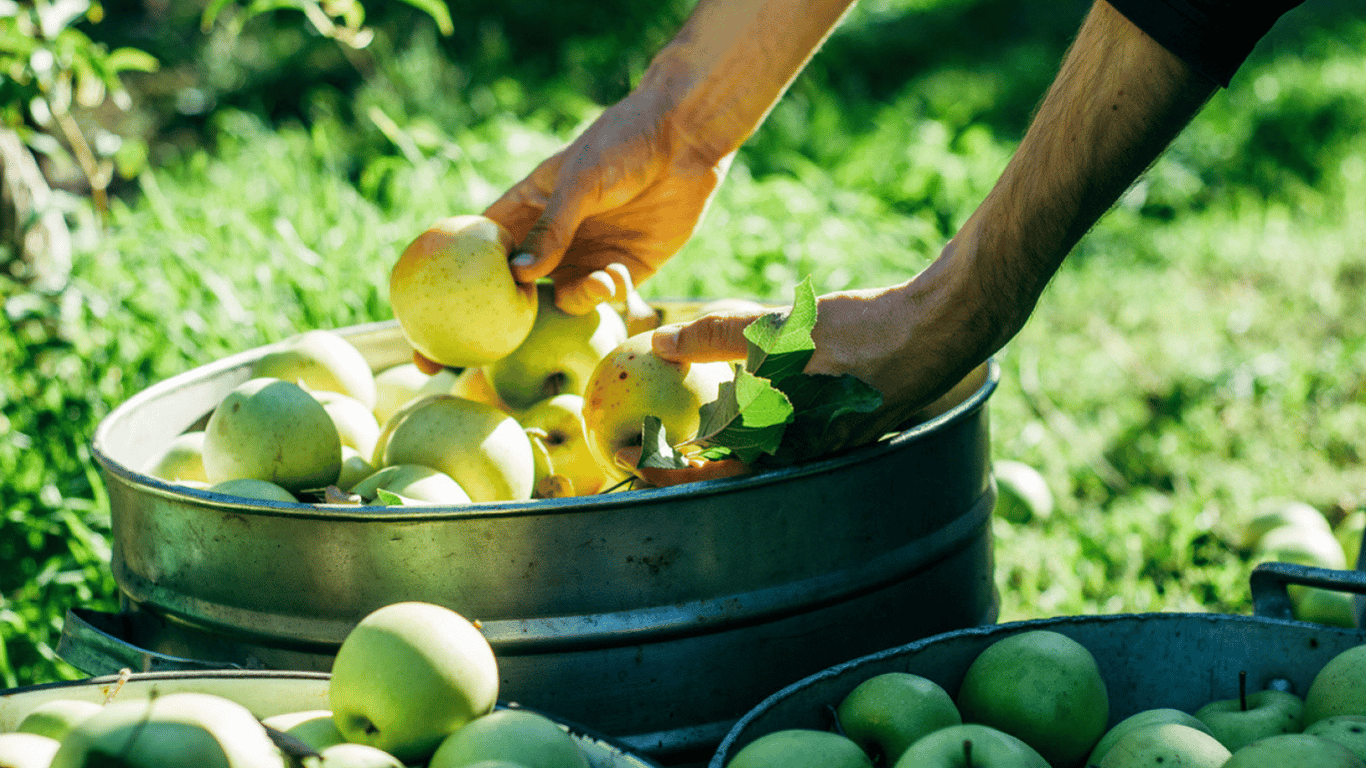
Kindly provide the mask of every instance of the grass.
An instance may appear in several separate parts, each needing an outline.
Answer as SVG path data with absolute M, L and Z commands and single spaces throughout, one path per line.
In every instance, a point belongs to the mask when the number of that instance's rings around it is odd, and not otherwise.
M 1366 24 L 1358 9 L 1273 39 L 1062 267 L 1027 328 L 1000 353 L 1003 381 L 990 402 L 994 455 L 1028 462 L 1043 471 L 1059 502 L 1050 520 L 998 525 L 997 573 L 1004 620 L 1071 614 L 1172 610 L 1248 611 L 1250 554 L 1237 546 L 1237 528 L 1262 498 L 1291 497 L 1307 501 L 1335 520 L 1366 504 L 1366 228 L 1366 95 L 1359 86 Z M 87 448 L 94 426 L 111 408 L 152 383 L 188 368 L 304 330 L 389 318 L 385 276 L 399 248 L 439 215 L 479 210 L 592 117 L 596 108 L 566 88 L 535 88 L 511 77 L 446 84 L 429 45 L 415 44 L 385 61 L 381 75 L 349 97 L 320 88 L 302 106 L 306 120 L 269 124 L 245 111 L 221 110 L 211 120 L 208 145 L 184 150 L 144 173 L 99 237 L 83 228 L 74 282 L 61 296 L 38 295 L 4 281 L 0 331 L 0 510 L 0 607 L 0 686 L 76 677 L 52 652 L 67 608 L 116 608 L 116 589 L 109 572 L 108 505 Z M 801 81 L 743 153 L 697 237 L 644 290 L 653 297 L 737 296 L 784 300 L 808 273 L 821 291 L 902 281 L 926 265 L 999 174 L 1062 41 L 1056 32 L 998 50 L 991 66 L 974 71 L 953 58 L 904 78 L 851 81 L 843 67 L 888 34 L 890 16 L 874 3 L 831 46 L 831 61 Z M 1023 60 L 1034 64 L 1018 86 L 1006 75 Z M 463 94 L 458 103 L 423 109 L 443 92 Z

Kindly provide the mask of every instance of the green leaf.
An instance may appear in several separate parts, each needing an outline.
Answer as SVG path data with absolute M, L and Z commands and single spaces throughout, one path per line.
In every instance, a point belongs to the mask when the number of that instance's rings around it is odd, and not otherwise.
M 743 461 L 752 462 L 762 454 L 775 452 L 781 443 L 786 426 L 792 421 L 794 410 L 786 395 L 774 387 L 769 380 L 756 376 L 736 364 L 734 381 L 721 384 L 717 400 L 705 404 L 699 411 L 701 419 L 697 436 L 691 443 L 706 446 L 725 446 Z
M 845 373 L 839 376 L 802 374 L 785 380 L 782 389 L 793 404 L 795 415 L 785 434 L 781 450 L 771 452 L 783 463 L 796 462 L 816 457 L 828 451 L 830 426 L 839 418 L 847 415 L 871 413 L 882 405 L 883 399 L 881 392 L 854 376 Z
M 403 0 L 406 2 L 431 16 L 435 21 L 441 34 L 450 35 L 454 33 L 453 23 L 448 6 L 443 0 Z
M 227 5 L 231 4 L 235 0 L 210 0 L 207 4 L 201 16 L 201 30 L 206 33 L 212 29 L 218 15 Z
M 130 71 L 147 72 L 156 72 L 159 68 L 159 62 L 155 56 L 135 48 L 127 47 L 121 47 L 110 51 L 105 61 L 105 67 L 114 72 Z
M 400 506 L 404 505 L 404 500 L 402 496 L 381 488 L 377 490 L 377 500 L 387 506 Z
M 777 383 L 790 376 L 801 372 L 814 352 L 815 345 L 811 335 L 817 318 L 817 309 L 815 293 L 809 275 L 797 286 L 793 306 L 789 312 L 765 315 L 749 324 L 743 332 L 750 344 L 746 367 L 751 373 Z
M 678 469 L 689 467 L 689 462 L 668 443 L 665 430 L 660 419 L 653 416 L 645 416 L 642 429 L 642 451 L 636 466 L 642 468 Z

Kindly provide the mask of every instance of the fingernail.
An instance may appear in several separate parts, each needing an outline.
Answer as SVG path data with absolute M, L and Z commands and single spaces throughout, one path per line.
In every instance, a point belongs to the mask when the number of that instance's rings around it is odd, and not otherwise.
M 528 267 L 534 264 L 536 260 L 532 254 L 523 252 L 515 255 L 511 258 L 510 263 L 513 267 L 521 268 Z

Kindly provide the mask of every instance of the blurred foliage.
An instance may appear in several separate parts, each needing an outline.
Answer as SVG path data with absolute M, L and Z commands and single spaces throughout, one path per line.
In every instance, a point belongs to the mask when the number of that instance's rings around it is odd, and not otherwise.
M 97 421 L 130 395 L 174 373 L 304 330 L 389 318 L 385 277 L 397 251 L 439 215 L 480 210 L 626 90 L 685 15 L 691 4 L 450 2 L 452 34 L 414 4 L 364 3 L 368 45 L 348 53 L 293 8 L 252 15 L 245 6 L 219 4 L 219 23 L 203 32 L 204 4 L 110 0 L 103 24 L 77 26 L 105 46 L 143 49 L 163 63 L 159 72 L 125 76 L 138 118 L 122 127 L 150 142 L 152 165 L 112 201 L 106 234 L 81 240 L 73 285 L 60 296 L 36 295 L 2 282 L 0 425 L 0 555 L 16 565 L 0 575 L 0 683 L 12 685 L 72 676 L 51 652 L 66 608 L 117 604 L 108 567 L 108 505 L 87 447 Z M 1356 0 L 1311 0 L 1282 22 L 1169 151 L 1088 237 L 1054 280 L 1029 326 L 998 356 L 1004 377 L 991 402 L 994 452 L 1038 466 L 1056 492 L 1058 513 L 1025 525 L 998 524 L 997 577 L 1005 620 L 1075 613 L 1159 610 L 1246 611 L 1249 553 L 1239 549 L 1237 529 L 1260 497 L 1302 497 L 1336 521 L 1366 502 L 1366 223 L 1366 92 L 1362 87 L 1366 9 Z M 904 281 L 928 263 L 994 183 L 1087 6 L 1084 2 L 1025 3 L 1007 0 L 880 0 L 860 3 L 738 158 L 696 238 L 643 289 L 651 297 L 747 296 L 783 302 L 807 274 L 821 291 Z

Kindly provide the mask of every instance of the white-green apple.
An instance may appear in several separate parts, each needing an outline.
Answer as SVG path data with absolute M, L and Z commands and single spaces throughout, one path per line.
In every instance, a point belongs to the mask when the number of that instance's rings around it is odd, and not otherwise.
M 470 497 L 456 481 L 444 473 L 423 465 L 411 464 L 397 464 L 381 468 L 352 487 L 351 492 L 360 496 L 365 503 L 378 502 L 381 489 L 415 503 L 435 505 L 459 505 L 471 503 Z
M 349 491 L 357 483 L 373 474 L 377 469 L 369 460 L 367 456 L 361 454 L 354 448 L 350 446 L 342 446 L 342 463 L 338 478 L 335 484 L 340 490 Z
M 492 647 L 472 622 L 451 609 L 425 602 L 409 601 L 383 606 L 364 617 L 345 637 L 334 659 L 329 686 L 329 702 L 337 727 L 349 742 L 371 745 L 409 763 L 426 760 L 446 736 L 492 710 L 498 695 L 499 673 Z
M 49 768 L 60 745 L 59 740 L 48 736 L 25 732 L 0 733 L 0 768 Z
M 316 768 L 405 768 L 404 764 L 387 752 L 365 744 L 339 743 L 320 750 L 320 758 Z
M 561 394 L 539 402 L 524 412 L 519 420 L 527 429 L 539 429 L 546 435 L 543 439 L 555 474 L 564 475 L 572 484 L 576 495 L 589 495 L 598 493 L 609 483 L 609 477 L 602 470 L 589 445 L 583 413 L 584 399 L 576 394 Z
M 1341 744 L 1319 736 L 1298 733 L 1294 734 L 1280 734 L 1253 742 L 1234 752 L 1220 768 L 1295 768 L 1311 766 L 1315 768 L 1366 768 L 1366 763 Z
M 630 472 L 618 464 L 615 454 L 623 448 L 640 445 L 645 416 L 654 416 L 660 420 L 669 444 L 675 445 L 695 437 L 700 424 L 699 408 L 703 405 L 716 400 L 722 383 L 733 380 L 734 372 L 730 364 L 723 362 L 686 364 L 664 360 L 653 352 L 651 345 L 652 331 L 631 337 L 606 355 L 594 370 L 584 394 L 583 414 L 590 448 L 603 471 L 615 482 L 628 477 Z
M 1168 722 L 1145 725 L 1132 729 L 1117 740 L 1096 765 L 1100 768 L 1156 768 L 1160 766 L 1182 766 L 1190 768 L 1221 768 L 1230 757 L 1231 751 L 1210 733 L 1188 725 Z
M 1355 566 L 1359 558 L 1363 537 L 1366 533 L 1366 509 L 1357 509 L 1347 514 L 1333 529 L 1335 534 L 1343 548 L 1348 566 Z
M 193 430 L 176 436 L 166 450 L 148 470 L 149 475 L 168 482 L 180 482 L 187 481 L 208 482 L 204 467 L 203 453 L 204 435 L 203 430 Z
M 462 215 L 439 220 L 407 246 L 391 270 L 389 288 L 391 305 L 403 333 L 413 349 L 434 362 L 457 368 L 476 367 L 498 360 L 513 351 L 528 336 L 537 315 L 537 293 L 534 285 L 516 283 L 507 260 L 514 243 L 511 235 L 501 224 L 480 215 Z
M 1292 594 L 1292 617 L 1298 620 L 1352 629 L 1357 627 L 1356 605 L 1352 594 L 1330 589 L 1307 587 L 1300 592 Z
M 363 403 L 368 408 L 374 408 L 376 401 L 376 388 L 374 374 L 361 352 L 348 339 L 333 331 L 317 329 L 310 330 L 286 340 L 282 349 L 267 353 L 252 364 L 251 377 L 277 378 L 300 384 L 313 391 L 329 391 L 348 395 Z
M 286 768 L 284 756 L 269 737 L 264 727 L 249 710 L 236 702 L 216 695 L 194 692 L 177 692 L 153 698 L 117 700 L 74 726 L 62 741 L 52 760 L 51 768 L 90 768 L 94 766 L 117 765 L 121 768 Z
M 893 768 L 1050 768 L 1049 764 L 1039 752 L 1020 739 L 993 727 L 974 723 L 963 723 L 942 728 L 930 733 L 910 745 Z
M 432 756 L 428 768 L 465 768 L 485 760 L 505 760 L 512 763 L 540 768 L 589 768 L 589 760 L 578 742 L 563 728 L 546 716 L 531 711 L 516 709 L 500 709 L 473 720 L 446 738 Z
M 534 458 L 532 445 L 522 426 L 510 415 L 492 406 L 449 395 L 435 395 L 420 401 L 396 416 L 392 428 L 384 442 L 382 466 L 401 464 L 419 464 L 444 472 L 457 482 L 475 502 L 518 500 L 530 499 L 534 486 Z
M 1366 715 L 1366 645 L 1357 645 L 1340 652 L 1328 661 L 1316 674 L 1305 694 L 1304 703 L 1303 723 L 1306 728 L 1324 718 L 1337 715 Z
M 1303 728 L 1303 700 L 1291 692 L 1272 689 L 1266 689 L 1234 698 L 1212 701 L 1199 708 L 1193 715 L 1206 725 L 1210 733 L 1231 752 L 1251 742 L 1271 735 L 1300 732 Z
M 1361 759 L 1366 760 L 1366 716 L 1356 715 L 1337 715 L 1321 719 L 1305 728 L 1303 733 L 1329 739 L 1345 746 Z
M 339 393 L 323 391 L 312 391 L 313 396 L 322 404 L 325 410 L 332 419 L 342 445 L 352 447 L 360 454 L 368 458 L 372 456 L 380 431 L 380 425 L 375 417 L 372 409 L 353 397 Z
M 940 728 L 962 723 L 961 717 L 951 696 L 937 683 L 922 676 L 906 672 L 889 672 L 876 675 L 860 683 L 843 698 L 835 711 L 842 731 L 872 756 L 882 755 L 881 765 L 893 765 L 909 745 L 923 736 Z
M 515 411 L 522 411 L 543 400 L 563 393 L 582 395 L 597 363 L 627 338 L 625 322 L 607 304 L 598 304 L 593 310 L 581 315 L 572 315 L 558 308 L 554 303 L 553 285 L 545 283 L 539 286 L 538 313 L 529 334 L 514 351 L 484 367 L 488 379 L 500 398 Z
M 209 485 L 206 490 L 217 493 L 251 499 L 289 503 L 298 503 L 298 498 L 292 493 L 280 485 L 269 481 L 250 478 L 242 478 Z
M 1272 528 L 1262 536 L 1254 552 L 1254 556 L 1258 561 L 1275 560 L 1332 569 L 1344 569 L 1347 564 L 1344 550 L 1336 537 L 1326 524 L 1322 527 L 1309 525 L 1287 525 Z
M 762 735 L 738 750 L 727 764 L 727 768 L 872 768 L 873 762 L 860 746 L 846 737 L 834 732 L 800 728 L 792 728 L 775 731 Z
M 332 745 L 343 743 L 345 740 L 336 725 L 329 709 L 313 709 L 278 714 L 263 719 L 262 724 L 285 733 L 297 739 L 315 751 L 320 751 Z
M 341 440 L 331 418 L 320 402 L 296 384 L 276 378 L 253 378 L 237 386 L 215 407 L 206 425 L 204 443 L 204 466 L 209 483 L 246 478 L 271 481 L 293 492 L 324 487 L 334 483 L 339 475 L 341 462 Z
M 1042 520 L 1051 516 L 1055 504 L 1054 497 L 1047 481 L 1039 471 L 1027 463 L 1013 460 L 994 460 L 991 468 L 997 485 L 998 494 L 995 511 L 1002 518 L 1013 523 L 1022 524 L 1032 520 Z
M 77 699 L 54 699 L 38 705 L 23 717 L 16 728 L 17 731 L 41 735 L 58 740 L 62 739 L 74 725 L 100 711 L 102 705 L 92 701 Z
M 377 392 L 377 399 L 373 412 L 377 422 L 382 426 L 396 413 L 417 397 L 429 394 L 449 393 L 457 375 L 455 371 L 443 368 L 435 374 L 428 374 L 413 363 L 404 363 L 381 370 L 375 376 Z
M 1315 507 L 1305 502 L 1293 499 L 1281 498 L 1268 498 L 1259 502 L 1250 516 L 1241 525 L 1241 535 L 1239 543 L 1244 549 L 1254 549 L 1259 545 L 1263 537 L 1271 530 L 1287 526 L 1298 528 L 1312 528 L 1326 530 L 1331 530 L 1331 526 L 1327 518 Z
M 1035 748 L 1054 768 L 1074 768 L 1081 765 L 1107 729 L 1109 708 L 1108 693 L 1094 656 L 1085 646 L 1062 633 L 1050 630 L 1028 630 L 1006 636 L 990 644 L 971 662 L 957 694 L 957 704 L 965 723 L 981 723 L 1009 733 Z
M 1185 725 L 1209 733 L 1208 727 L 1193 715 L 1185 711 L 1173 708 L 1153 708 L 1138 712 L 1121 720 L 1109 729 L 1096 744 L 1085 763 L 1087 766 L 1098 765 L 1109 750 L 1118 740 L 1132 731 L 1147 726 L 1171 723 Z

